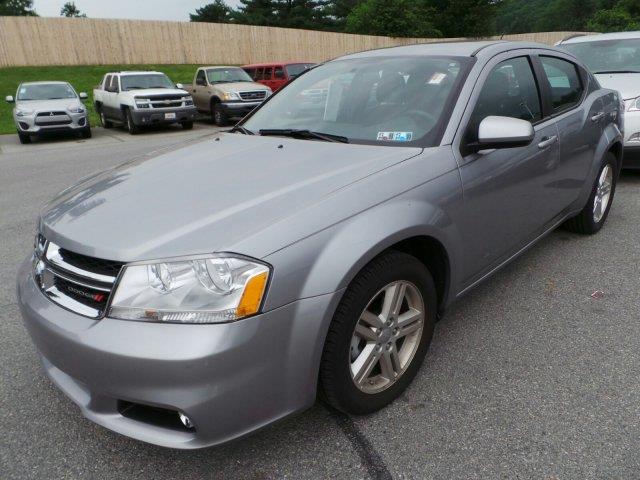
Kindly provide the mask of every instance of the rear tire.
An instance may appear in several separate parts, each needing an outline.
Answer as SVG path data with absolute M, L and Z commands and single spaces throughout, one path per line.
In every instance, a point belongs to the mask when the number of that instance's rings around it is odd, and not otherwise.
M 211 112 L 212 118 L 213 123 L 218 126 L 223 126 L 227 125 L 228 121 L 228 117 L 226 113 L 222 108 L 219 102 L 217 102 L 212 104 Z
M 193 121 L 185 121 L 181 123 L 182 128 L 185 130 L 189 130 L 193 129 L 194 123 Z
M 106 129 L 109 129 L 113 127 L 113 123 L 107 119 L 102 107 L 98 105 L 97 110 L 97 112 L 99 116 L 102 127 Z
M 418 372 L 432 339 L 436 317 L 437 305 L 436 289 L 431 274 L 419 260 L 405 253 L 391 251 L 378 257 L 365 266 L 348 287 L 335 313 L 326 338 L 320 368 L 320 388 L 323 399 L 336 409 L 351 414 L 366 414 L 379 410 L 393 401 L 404 391 Z M 396 306 L 385 309 L 385 305 Z
M 16 133 L 18 133 L 19 139 L 21 144 L 30 144 L 32 141 L 30 134 L 23 133 L 19 131 Z
M 582 234 L 595 234 L 602 228 L 608 216 L 614 197 L 618 173 L 616 156 L 610 152 L 606 154 L 593 186 L 592 191 L 586 205 L 580 213 L 565 222 L 564 227 L 570 231 Z
M 139 126 L 135 125 L 131 111 L 127 108 L 124 112 L 125 122 L 125 127 L 129 133 L 129 134 L 134 135 L 138 134 L 139 132 Z

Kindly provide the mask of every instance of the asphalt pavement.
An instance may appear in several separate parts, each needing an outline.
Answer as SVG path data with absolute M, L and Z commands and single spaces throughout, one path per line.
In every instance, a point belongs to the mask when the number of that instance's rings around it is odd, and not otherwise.
M 640 174 L 623 173 L 608 222 L 598 236 L 585 237 L 558 230 L 468 295 L 440 321 L 424 365 L 409 390 L 391 406 L 371 416 L 351 418 L 331 411 L 321 405 L 227 445 L 196 451 L 176 451 L 141 443 L 111 432 L 84 419 L 74 404 L 49 383 L 41 369 L 37 354 L 21 322 L 15 296 L 15 276 L 20 261 L 31 252 L 38 209 L 57 192 L 89 174 L 135 157 L 194 141 L 209 141 L 215 129 L 203 122 L 190 132 L 178 127 L 131 136 L 120 130 L 95 129 L 91 140 L 63 139 L 20 145 L 15 135 L 0 136 L 0 463 L 1 479 L 305 479 L 309 478 L 522 479 L 640 479 Z

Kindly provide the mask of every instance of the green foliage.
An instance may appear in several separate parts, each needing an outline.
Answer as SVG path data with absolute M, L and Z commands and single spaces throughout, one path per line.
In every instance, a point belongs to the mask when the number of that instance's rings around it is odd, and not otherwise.
M 426 19 L 434 17 L 435 9 L 415 0 L 396 0 L 391 2 L 387 0 L 366 0 L 354 8 L 346 19 L 346 31 L 353 33 L 399 37 L 439 37 L 443 34 Z
M 38 16 L 33 9 L 33 0 L 0 0 L 0 16 Z
M 81 11 L 76 7 L 75 2 L 68 2 L 63 5 L 61 10 L 60 15 L 65 17 L 86 18 L 86 14 L 81 13 Z
M 590 31 L 605 32 L 614 32 L 636 30 L 640 30 L 640 19 L 636 16 L 635 18 L 626 10 L 622 8 L 616 7 L 611 9 L 597 11 L 589 20 L 587 23 L 587 29 Z
M 15 133 L 15 128 L 11 112 L 14 105 L 4 102 L 4 97 L 8 95 L 15 96 L 18 85 L 22 82 L 33 81 L 66 81 L 72 84 L 78 93 L 82 91 L 87 93 L 90 97 L 85 102 L 90 114 L 90 122 L 92 126 L 99 125 L 99 120 L 93 108 L 93 90 L 103 77 L 105 73 L 124 70 L 155 70 L 165 72 L 174 83 L 191 84 L 193 77 L 198 65 L 110 65 L 88 66 L 58 66 L 36 67 L 14 67 L 0 68 L 0 95 L 2 99 L 0 106 L 0 134 Z
M 190 20 L 193 22 L 229 23 L 232 19 L 232 14 L 233 10 L 222 0 L 216 0 L 212 3 L 204 6 L 196 10 L 194 14 L 190 14 Z

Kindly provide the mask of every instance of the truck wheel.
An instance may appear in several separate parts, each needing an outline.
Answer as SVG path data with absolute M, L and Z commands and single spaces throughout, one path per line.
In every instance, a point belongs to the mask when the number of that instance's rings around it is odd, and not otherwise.
M 613 153 L 607 153 L 596 178 L 591 194 L 586 205 L 579 214 L 565 222 L 564 227 L 568 230 L 578 233 L 585 234 L 595 234 L 601 229 L 605 222 L 609 213 L 614 197 L 617 179 L 617 159 Z
M 134 135 L 135 135 L 140 132 L 139 131 L 139 127 L 134 123 L 133 117 L 130 110 L 126 109 L 124 113 L 125 119 L 125 127 L 129 133 L 129 134 Z
M 19 139 L 21 144 L 30 144 L 32 140 L 31 136 L 28 134 L 23 133 L 18 131 L 17 134 L 18 132 Z
M 81 132 L 81 137 L 87 139 L 92 137 L 91 127 L 88 124 Z
M 98 112 L 100 119 L 101 125 L 106 129 L 112 128 L 113 126 L 112 122 L 109 121 L 106 116 L 102 108 L 103 107 L 97 107 Z
M 194 123 L 193 121 L 185 121 L 181 123 L 182 128 L 185 130 L 189 130 L 193 129 Z
M 213 123 L 219 126 L 225 126 L 228 122 L 228 118 L 226 112 L 224 112 L 220 103 L 214 103 L 211 110 Z
M 417 258 L 401 252 L 391 251 L 378 257 L 365 266 L 348 287 L 335 313 L 326 338 L 321 361 L 319 380 L 323 399 L 337 409 L 349 414 L 367 414 L 382 408 L 394 400 L 404 391 L 418 371 L 430 344 L 434 329 L 437 305 L 436 289 L 432 277 L 427 269 Z

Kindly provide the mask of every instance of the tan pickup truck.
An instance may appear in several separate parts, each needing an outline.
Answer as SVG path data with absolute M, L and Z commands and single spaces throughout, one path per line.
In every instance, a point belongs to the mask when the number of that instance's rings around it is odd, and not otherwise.
M 254 82 L 248 74 L 240 67 L 226 66 L 210 66 L 198 68 L 194 77 L 192 86 L 183 86 L 192 95 L 196 108 L 201 112 L 210 114 L 214 123 L 218 125 L 226 125 L 230 118 L 241 118 L 263 102 L 272 92 L 270 88 L 264 85 Z

